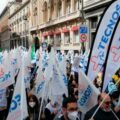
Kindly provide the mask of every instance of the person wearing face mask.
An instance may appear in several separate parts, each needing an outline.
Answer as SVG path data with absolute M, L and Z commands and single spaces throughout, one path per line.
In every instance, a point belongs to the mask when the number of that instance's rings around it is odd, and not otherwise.
M 26 120 L 38 120 L 39 110 L 39 105 L 37 97 L 34 95 L 30 95 L 28 98 L 28 106 L 29 118 Z
M 63 100 L 62 107 L 62 114 L 63 115 L 59 116 L 58 120 L 81 120 L 81 114 L 79 114 L 78 109 L 77 100 L 74 98 L 66 98 Z
M 98 107 L 101 103 L 102 101 L 103 103 L 102 104 L 93 118 L 93 120 L 119 120 L 118 116 L 117 118 L 114 112 L 111 108 L 111 101 L 112 103 L 110 96 L 106 93 L 101 93 L 98 97 L 98 104 L 95 106 L 85 114 L 85 116 L 84 120 L 91 120 L 92 115 L 93 115 Z M 103 99 L 106 98 L 105 100 Z

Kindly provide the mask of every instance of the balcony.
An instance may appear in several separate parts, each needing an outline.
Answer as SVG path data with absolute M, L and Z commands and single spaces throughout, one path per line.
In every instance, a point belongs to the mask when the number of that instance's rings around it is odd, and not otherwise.
M 61 23 L 72 20 L 73 19 L 79 18 L 81 16 L 80 11 L 75 11 L 75 12 L 67 14 L 68 15 L 58 17 L 58 18 L 53 19 L 55 20 L 51 20 L 38 26 L 38 29 L 41 29 L 55 25 L 59 24 L 60 23 Z M 33 26 L 32 28 L 31 26 L 31 31 L 36 30 L 37 28 L 37 26 Z

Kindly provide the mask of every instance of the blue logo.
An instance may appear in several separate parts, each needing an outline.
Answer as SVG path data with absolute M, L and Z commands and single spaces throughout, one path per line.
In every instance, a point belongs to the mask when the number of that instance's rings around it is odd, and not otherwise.
M 92 90 L 90 86 L 88 84 L 88 86 L 84 93 L 79 102 L 80 106 L 84 106 L 87 102 L 92 93 Z
M 88 30 L 86 26 L 81 26 L 80 29 L 80 33 L 83 34 L 87 34 L 88 32 Z
M 18 106 L 20 106 L 21 97 L 19 93 L 18 95 L 16 95 L 13 99 L 11 103 L 11 106 L 9 111 L 11 112 L 17 109 Z

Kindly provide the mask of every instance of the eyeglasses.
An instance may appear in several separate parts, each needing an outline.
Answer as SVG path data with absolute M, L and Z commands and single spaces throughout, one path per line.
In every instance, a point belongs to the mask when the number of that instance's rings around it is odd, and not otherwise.
M 110 105 L 111 103 L 111 101 L 106 101 L 104 102 L 106 105 Z

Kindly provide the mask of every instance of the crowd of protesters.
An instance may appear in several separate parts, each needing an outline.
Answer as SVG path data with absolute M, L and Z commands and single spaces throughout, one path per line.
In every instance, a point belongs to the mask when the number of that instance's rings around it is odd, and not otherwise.
M 120 120 L 120 105 L 117 104 L 119 99 L 120 91 L 119 92 L 120 86 L 120 84 L 117 85 L 118 89 L 110 94 L 107 94 L 108 91 L 105 92 L 100 94 L 98 97 L 98 103 L 90 110 L 87 113 L 83 114 L 77 104 L 77 101 L 79 97 L 78 87 L 79 85 L 79 77 L 78 72 L 74 71 L 72 71 L 72 64 L 70 60 L 71 59 L 66 60 L 67 64 L 66 70 L 68 82 L 68 96 L 64 94 L 63 93 L 62 99 L 62 103 L 60 107 L 58 101 L 52 101 L 49 99 L 46 100 L 46 99 L 41 102 L 41 98 L 39 99 L 34 95 L 30 92 L 29 91 L 31 90 L 26 90 L 27 100 L 29 117 L 25 119 L 28 120 Z M 12 86 L 9 86 L 5 92 L 6 92 L 6 96 L 7 106 L 3 108 L 0 108 L 0 120 L 6 120 L 9 110 L 14 89 L 14 85 L 10 85 Z M 37 64 L 31 64 L 33 65 L 29 67 L 31 76 L 30 83 L 30 89 L 32 89 L 34 87 L 36 78 L 36 72 L 38 68 L 36 65 Z M 100 89 L 102 83 L 100 79 L 101 79 L 99 75 L 98 75 L 95 80 L 94 83 L 96 86 L 96 87 Z M 120 77 L 120 68 L 119 70 L 116 74 Z M 50 45 L 48 48 L 48 52 L 50 52 Z M 115 82 L 115 78 L 113 78 L 113 82 Z M 17 78 L 17 74 L 15 78 L 16 80 Z M 96 111 L 99 106 L 99 108 L 97 112 Z M 95 111 L 97 113 L 94 115 Z M 40 112 L 40 108 L 42 108 L 41 110 Z

